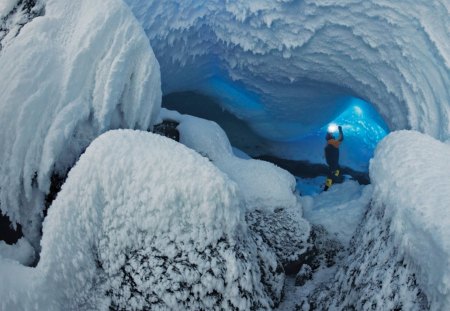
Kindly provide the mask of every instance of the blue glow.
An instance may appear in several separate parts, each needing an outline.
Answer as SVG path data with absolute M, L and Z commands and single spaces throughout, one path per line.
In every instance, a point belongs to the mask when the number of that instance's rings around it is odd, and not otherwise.
M 204 82 L 201 86 L 203 93 L 216 98 L 220 98 L 221 104 L 237 116 L 245 115 L 246 116 L 252 116 L 256 114 L 260 114 L 264 109 L 258 97 L 249 91 L 243 86 L 239 85 L 239 83 L 235 81 L 231 81 L 220 76 L 214 76 Z
M 331 124 L 330 129 L 336 131 L 337 126 L 342 126 L 344 137 L 344 141 L 340 148 L 340 166 L 347 166 L 360 171 L 368 171 L 369 160 L 373 157 L 374 151 L 378 143 L 389 133 L 389 129 L 377 111 L 368 103 L 360 99 L 352 97 L 347 97 L 343 103 L 347 108 L 335 118 L 322 125 L 316 130 L 295 139 L 288 141 L 272 141 L 270 145 L 271 154 L 285 159 L 300 160 L 305 160 L 315 163 L 321 163 L 325 164 L 324 149 L 326 142 L 325 138 Z
M 332 120 L 332 124 L 341 125 L 344 133 L 344 143 L 342 144 L 340 156 L 341 160 L 341 165 L 346 165 L 358 169 L 367 170 L 369 161 L 373 156 L 374 151 L 378 143 L 386 136 L 389 131 L 387 126 L 376 110 L 368 103 L 360 99 L 352 98 L 349 103 L 349 107 L 340 115 L 336 119 Z M 319 130 L 318 136 L 325 137 L 329 125 L 326 125 Z

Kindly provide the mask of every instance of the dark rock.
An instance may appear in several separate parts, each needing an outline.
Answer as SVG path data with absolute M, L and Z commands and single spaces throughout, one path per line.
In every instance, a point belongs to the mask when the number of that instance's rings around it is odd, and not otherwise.
M 13 225 L 10 220 L 9 217 L 0 213 L 0 240 L 1 240 L 11 245 L 16 243 L 23 235 L 21 227 L 18 223 L 15 230 L 13 227 Z
M 309 265 L 305 264 L 303 264 L 300 270 L 296 276 L 295 281 L 295 286 L 303 286 L 306 282 L 307 281 L 312 279 L 313 273 L 312 269 Z
M 345 247 L 338 241 L 329 237 L 328 233 L 323 226 L 313 225 L 311 230 L 311 234 L 308 241 L 312 244 L 312 247 L 308 249 L 308 251 L 303 254 L 299 260 L 298 265 L 292 268 L 294 273 L 298 273 L 299 270 L 302 264 L 305 264 L 311 267 L 313 271 L 317 270 L 320 266 L 329 267 L 333 266 L 336 262 L 336 257 Z M 298 268 L 295 272 L 294 268 Z
M 104 269 L 105 273 L 115 272 L 107 276 L 105 285 L 106 293 L 111 299 L 109 310 L 129 310 L 134 303 L 134 310 L 241 310 L 245 310 L 247 305 L 251 310 L 264 310 L 276 308 L 281 300 L 284 281 L 284 275 L 281 265 L 273 265 L 274 255 L 264 242 L 257 236 L 243 239 L 236 243 L 225 238 L 220 240 L 216 243 L 208 245 L 205 249 L 197 249 L 195 241 L 191 240 L 186 243 L 177 243 L 166 237 L 162 239 L 157 237 L 150 243 L 142 244 L 140 248 L 129 250 L 125 255 L 122 266 L 118 270 L 110 266 L 110 259 L 102 260 L 100 256 L 96 261 L 98 268 Z M 230 262 L 232 267 L 242 269 L 240 277 L 230 278 Z M 176 250 L 168 255 L 165 248 L 161 247 L 161 240 L 168 241 L 168 248 Z M 240 263 L 236 266 L 232 265 L 235 261 Z M 249 286 L 249 282 L 253 282 L 253 286 Z M 260 281 L 262 286 L 257 285 Z
M 172 139 L 178 142 L 179 142 L 180 138 L 180 135 L 177 126 L 180 124 L 176 121 L 170 120 L 164 120 L 163 122 L 153 126 L 153 133 L 155 133 Z

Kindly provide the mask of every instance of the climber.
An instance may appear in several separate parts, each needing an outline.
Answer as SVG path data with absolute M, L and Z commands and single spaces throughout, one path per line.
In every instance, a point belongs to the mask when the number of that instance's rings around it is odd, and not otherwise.
M 327 144 L 325 148 L 325 155 L 326 161 L 329 167 L 329 169 L 324 189 L 326 192 L 332 184 L 337 182 L 340 178 L 339 155 L 339 147 L 344 138 L 342 127 L 338 125 L 339 135 L 338 139 L 334 139 L 334 135 L 333 133 L 336 126 L 331 124 L 326 135 Z

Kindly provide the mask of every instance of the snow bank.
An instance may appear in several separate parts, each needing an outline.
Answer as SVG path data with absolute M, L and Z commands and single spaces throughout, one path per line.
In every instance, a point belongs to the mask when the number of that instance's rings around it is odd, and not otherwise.
M 337 0 L 276 1 L 264 0 L 242 1 L 178 0 L 158 1 L 126 0 L 148 35 L 162 68 L 163 89 L 166 94 L 174 91 L 195 90 L 218 98 L 224 107 L 250 123 L 261 136 L 282 139 L 293 138 L 331 120 L 346 108 L 343 99 L 352 96 L 362 98 L 373 104 L 386 120 L 391 130 L 411 128 L 442 139 L 450 138 L 450 89 L 450 6 L 448 0 L 423 0 L 407 1 L 371 0 L 365 1 Z
M 450 152 L 449 146 L 419 132 L 401 131 L 390 135 L 380 144 L 370 167 L 371 179 L 374 185 L 373 204 L 386 206 L 386 216 L 392 218 L 390 229 L 401 252 L 405 256 L 405 260 L 414 266 L 418 283 L 428 297 L 431 310 L 445 310 L 450 309 L 450 217 L 448 209 L 450 205 L 450 181 L 448 177 Z
M 12 41 L 20 32 L 24 25 L 28 23 L 36 17 L 44 14 L 44 1 L 40 0 L 35 1 L 35 0 L 4 0 L 0 2 L 0 51 Z
M 301 209 L 296 196 L 294 192 L 296 184 L 295 179 L 291 174 L 269 162 L 251 159 L 243 159 L 234 155 L 233 150 L 227 137 L 224 131 L 214 122 L 187 115 L 182 115 L 175 112 L 164 109 L 162 109 L 161 119 L 167 119 L 174 120 L 180 123 L 177 128 L 180 132 L 180 142 L 193 149 L 209 159 L 222 171 L 231 179 L 238 184 L 239 194 L 247 206 L 248 210 L 252 210 L 257 209 L 265 211 L 273 211 L 277 208 L 296 208 Z
M 159 67 L 145 34 L 128 9 L 121 1 L 113 0 L 94 2 L 86 0 L 78 1 L 47 0 L 39 2 L 45 6 L 45 15 L 28 22 L 0 53 L 0 122 L 2 126 L 0 156 L 0 205 L 2 210 L 11 220 L 22 224 L 25 236 L 37 247 L 45 194 L 49 192 L 51 174 L 63 176 L 93 139 L 106 130 L 113 128 L 134 128 L 147 129 L 151 124 L 160 105 L 161 96 Z
M 17 4 L 20 1 L 18 0 L 5 0 L 0 3 L 0 18 L 4 18 L 8 13 L 10 13 Z
M 23 265 L 27 266 L 33 264 L 35 259 L 35 251 L 28 241 L 24 238 L 20 238 L 15 245 L 7 245 L 4 241 L 0 241 L 0 258 L 6 259 L 10 259 L 18 262 Z
M 348 246 L 351 239 L 357 228 L 360 224 L 372 198 L 372 187 L 359 185 L 356 181 L 347 181 L 346 183 L 333 185 L 329 191 L 313 196 L 307 196 L 301 197 L 301 201 L 304 213 L 304 217 L 313 224 L 317 225 L 321 225 L 336 239 L 340 241 L 343 245 Z
M 240 310 L 271 308 L 279 301 L 284 279 L 275 256 L 259 238 L 251 236 L 245 225 L 244 210 L 237 195 L 237 185 L 206 159 L 190 149 L 167 138 L 149 133 L 127 130 L 106 132 L 92 143 L 69 174 L 67 181 L 50 209 L 43 227 L 41 260 L 35 270 L 19 276 L 30 284 L 6 290 L 6 295 L 0 290 L 0 309 L 48 310 L 79 309 L 107 310 L 107 308 L 140 310 L 144 309 L 165 310 L 235 309 Z M 0 270 L 0 278 L 9 277 L 7 271 Z M 12 264 L 2 263 L 0 268 Z M 18 299 L 23 293 L 24 299 Z
M 334 280 L 323 288 L 319 288 L 311 299 L 317 307 L 331 310 L 353 309 L 358 310 L 450 310 L 450 217 L 448 213 L 450 182 L 448 178 L 450 150 L 449 146 L 429 136 L 413 131 L 398 131 L 390 134 L 380 143 L 370 166 L 370 175 L 373 188 L 371 205 L 350 244 L 350 255 L 342 262 Z

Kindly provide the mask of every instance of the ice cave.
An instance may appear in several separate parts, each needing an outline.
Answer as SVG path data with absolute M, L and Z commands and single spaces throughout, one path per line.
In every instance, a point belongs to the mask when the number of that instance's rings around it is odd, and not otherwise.
M 0 296 L 0 310 L 393 310 L 450 310 L 450 163 L 450 0 L 168 0 L 164 1 L 146 0 L 1 0 L 0 5 Z M 338 152 L 339 166 L 335 169 L 324 149 L 332 144 Z

